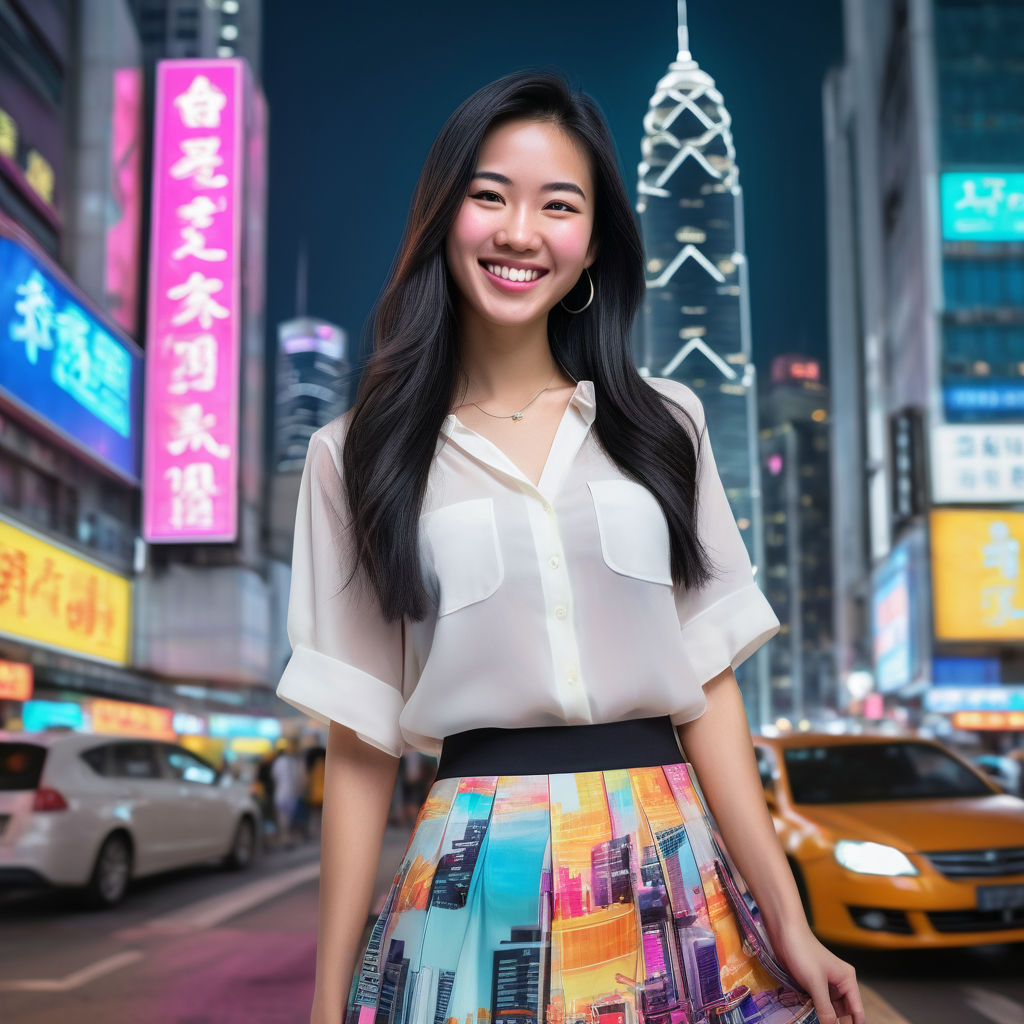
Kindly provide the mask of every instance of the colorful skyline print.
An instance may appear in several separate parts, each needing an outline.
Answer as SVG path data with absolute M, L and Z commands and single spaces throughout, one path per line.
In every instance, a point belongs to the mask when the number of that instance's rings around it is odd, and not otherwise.
M 345 1024 L 672 1024 L 818 1024 L 811 999 L 774 959 L 754 900 L 730 859 L 686 764 L 534 776 L 468 777 L 436 781 L 419 815 L 401 865 L 371 933 L 352 987 Z

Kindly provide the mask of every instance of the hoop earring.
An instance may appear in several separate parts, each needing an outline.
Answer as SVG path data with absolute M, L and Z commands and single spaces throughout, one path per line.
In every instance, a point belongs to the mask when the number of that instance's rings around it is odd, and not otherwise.
M 595 293 L 593 281 L 589 273 L 589 268 L 584 268 L 584 272 L 586 273 L 590 287 L 590 295 L 586 303 L 581 308 L 574 310 L 564 305 L 564 299 L 559 301 L 568 312 L 572 314 L 580 313 L 590 306 L 594 298 Z

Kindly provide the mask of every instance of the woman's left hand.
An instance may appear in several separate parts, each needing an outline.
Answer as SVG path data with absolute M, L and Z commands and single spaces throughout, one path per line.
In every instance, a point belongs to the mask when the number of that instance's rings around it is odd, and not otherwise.
M 865 1016 L 854 967 L 831 952 L 818 940 L 807 926 L 796 926 L 777 936 L 771 936 L 772 946 L 782 964 L 792 976 L 811 995 L 820 1024 L 865 1024 Z

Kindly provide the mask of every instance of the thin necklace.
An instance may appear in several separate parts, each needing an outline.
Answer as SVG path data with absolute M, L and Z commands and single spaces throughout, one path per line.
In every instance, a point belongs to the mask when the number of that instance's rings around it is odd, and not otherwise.
M 501 416 L 490 413 L 486 410 L 484 410 L 475 402 L 470 403 L 477 407 L 480 411 L 494 418 L 509 418 L 515 421 L 519 421 L 523 419 L 523 411 L 531 405 L 539 396 L 543 392 L 550 389 L 551 383 L 557 376 L 557 370 L 548 385 L 544 387 L 525 405 L 519 410 L 509 415 Z

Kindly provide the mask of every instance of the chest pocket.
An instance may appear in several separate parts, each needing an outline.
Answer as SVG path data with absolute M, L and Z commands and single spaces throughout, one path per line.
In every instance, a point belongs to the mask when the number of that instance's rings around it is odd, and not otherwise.
M 654 583 L 673 584 L 670 569 L 670 541 L 668 525 L 660 505 L 654 495 L 643 485 L 628 479 L 587 481 L 595 506 L 603 558 L 608 567 L 617 573 Z
M 427 564 L 436 576 L 440 587 L 438 615 L 442 616 L 488 598 L 498 589 L 504 577 L 504 568 L 492 498 L 478 498 L 459 502 L 433 510 L 421 517 L 420 526 Z

